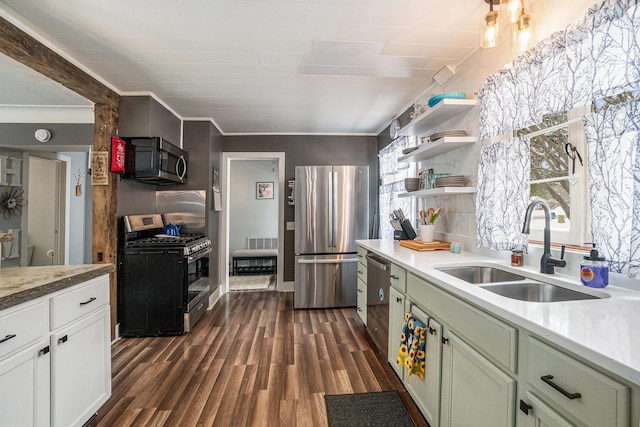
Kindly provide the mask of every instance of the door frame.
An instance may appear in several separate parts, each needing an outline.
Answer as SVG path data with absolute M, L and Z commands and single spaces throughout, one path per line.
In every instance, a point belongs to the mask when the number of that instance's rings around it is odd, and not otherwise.
M 59 238 L 56 247 L 56 253 L 63 253 L 64 257 L 62 265 L 68 265 L 69 261 L 69 251 L 70 239 L 69 232 L 70 228 L 71 178 L 71 157 L 52 152 L 40 151 L 25 151 L 23 155 L 23 163 L 26 167 L 22 174 L 26 179 L 24 185 L 27 189 L 27 200 L 28 198 L 30 157 L 35 157 L 50 161 L 57 161 L 64 168 L 57 168 L 58 180 L 56 191 L 58 192 L 56 214 L 56 221 L 58 230 L 62 229 L 63 239 Z M 22 230 L 26 230 L 26 233 L 23 232 L 21 238 L 21 246 L 27 249 L 28 239 L 28 213 L 29 205 L 27 203 L 26 210 L 22 215 L 21 224 Z M 23 250 L 21 254 L 20 263 L 21 266 L 26 266 L 28 259 L 28 250 Z
M 229 253 L 229 223 L 230 219 L 228 214 L 230 206 L 230 181 L 231 161 L 236 160 L 278 160 L 278 236 L 276 286 L 276 290 L 283 291 L 284 267 L 284 211 L 285 189 L 285 152 L 222 152 L 221 175 L 221 187 L 223 203 L 221 221 L 219 224 L 219 248 L 221 248 L 219 253 L 220 263 L 222 267 L 222 285 L 223 293 L 229 292 L 229 264 L 230 260 Z

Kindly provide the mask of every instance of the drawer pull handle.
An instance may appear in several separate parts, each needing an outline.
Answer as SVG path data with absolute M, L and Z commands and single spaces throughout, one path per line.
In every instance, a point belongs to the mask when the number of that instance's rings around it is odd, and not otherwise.
M 58 344 L 62 344 L 68 341 L 68 336 L 66 335 L 58 339 Z
M 448 338 L 442 337 L 441 341 L 443 342 L 441 343 L 445 345 L 448 344 L 449 340 Z
M 401 303 L 402 302 L 402 298 L 398 297 L 396 297 L 396 301 L 397 303 Z
M 522 400 L 520 400 L 520 404 L 519 407 L 521 411 L 527 415 L 529 415 L 529 411 L 534 408 L 531 405 L 527 403 Z
M 50 352 L 50 348 L 51 347 L 47 346 L 42 349 L 39 350 L 38 355 L 38 356 L 42 356 L 48 354 Z
M 431 335 L 435 335 L 436 331 L 436 329 L 431 327 L 429 327 L 428 330 L 429 330 L 429 334 Z
M 581 397 L 581 393 L 571 393 L 565 390 L 561 387 L 552 381 L 554 377 L 551 375 L 546 375 L 541 377 L 541 380 L 552 387 L 553 388 L 561 393 L 566 397 L 571 400 L 576 399 Z
M 6 342 L 7 341 L 11 339 L 16 337 L 16 334 L 8 334 L 10 335 L 6 335 L 2 340 L 1 338 L 0 343 Z
M 82 302 L 81 301 L 80 306 L 86 305 L 96 300 L 98 298 L 94 297 L 91 297 L 90 299 L 84 302 Z
M 400 279 L 399 278 L 399 277 L 394 275 L 390 275 L 390 278 L 396 280 Z

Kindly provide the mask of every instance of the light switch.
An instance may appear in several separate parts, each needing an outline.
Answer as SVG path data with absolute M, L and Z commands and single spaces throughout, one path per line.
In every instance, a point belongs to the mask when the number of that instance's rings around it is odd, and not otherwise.
M 286 230 L 289 231 L 295 230 L 295 222 L 287 222 L 286 225 Z

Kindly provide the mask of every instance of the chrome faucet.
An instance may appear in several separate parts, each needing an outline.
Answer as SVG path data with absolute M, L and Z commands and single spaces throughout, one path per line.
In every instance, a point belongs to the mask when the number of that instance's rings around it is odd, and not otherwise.
M 566 262 L 564 259 L 565 245 L 562 246 L 560 259 L 551 257 L 550 246 L 550 210 L 548 204 L 542 199 L 536 199 L 530 203 L 527 209 L 523 226 L 522 233 L 526 234 L 530 234 L 530 225 L 533 212 L 537 206 L 541 206 L 544 212 L 545 217 L 544 240 L 544 250 L 540 264 L 540 273 L 553 274 L 555 266 L 560 267 L 566 267 Z

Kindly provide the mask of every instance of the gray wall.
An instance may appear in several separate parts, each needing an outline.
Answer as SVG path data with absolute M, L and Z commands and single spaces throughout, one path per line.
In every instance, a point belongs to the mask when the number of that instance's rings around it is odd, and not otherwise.
M 69 150 L 69 146 L 88 146 L 93 145 L 93 123 L 84 124 L 38 123 L 0 123 L 0 146 L 12 147 L 45 149 L 49 151 L 56 151 Z M 52 133 L 51 139 L 46 143 L 41 143 L 36 140 L 34 136 L 35 130 L 42 128 L 47 129 Z M 59 146 L 59 150 L 55 149 Z
M 210 255 L 210 281 L 213 291 L 221 282 L 219 259 L 219 248 L 217 244 L 219 239 L 219 225 L 221 218 L 220 212 L 212 211 L 212 202 L 211 187 L 213 166 L 220 168 L 223 139 L 222 135 L 210 121 L 185 121 L 183 125 L 183 147 L 189 154 L 188 184 L 179 186 L 179 189 L 205 189 L 207 193 L 207 220 L 208 236 L 213 244 L 212 251 Z
M 148 96 L 126 96 L 120 98 L 119 115 L 119 135 L 127 137 L 139 137 L 146 136 L 163 137 L 175 145 L 180 146 L 181 137 L 181 120 L 152 97 Z
M 374 214 L 377 210 L 377 178 L 378 174 L 377 159 L 377 138 L 364 136 L 228 136 L 224 137 L 223 152 L 285 152 L 285 180 L 294 179 L 296 166 L 321 165 L 369 165 L 370 195 L 370 226 Z M 278 262 L 284 269 L 284 281 L 294 281 L 294 232 L 285 230 L 284 247 L 284 263 Z M 295 221 L 295 212 L 294 207 L 287 204 L 287 198 L 282 196 L 282 202 L 284 206 L 284 222 Z

